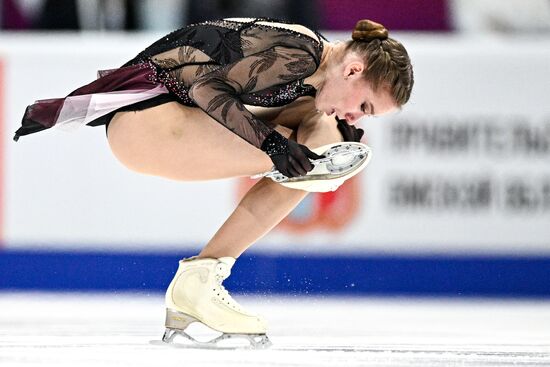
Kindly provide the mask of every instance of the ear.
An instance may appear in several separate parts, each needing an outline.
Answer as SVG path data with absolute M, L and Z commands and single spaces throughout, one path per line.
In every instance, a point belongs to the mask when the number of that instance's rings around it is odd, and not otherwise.
M 347 80 L 348 77 L 353 77 L 360 76 L 364 69 L 365 68 L 363 63 L 358 61 L 353 61 L 346 65 L 344 69 L 344 76 Z

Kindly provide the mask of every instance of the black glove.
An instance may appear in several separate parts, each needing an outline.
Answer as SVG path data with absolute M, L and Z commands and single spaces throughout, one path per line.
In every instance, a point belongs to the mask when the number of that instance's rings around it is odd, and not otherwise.
M 306 175 L 306 173 L 312 170 L 314 166 L 309 159 L 319 159 L 324 158 L 309 150 L 306 146 L 299 144 L 294 141 L 287 139 L 277 132 L 274 131 L 268 135 L 262 144 L 261 149 L 269 155 L 277 170 L 288 178 Z
M 348 124 L 345 119 L 340 119 L 336 118 L 337 123 L 338 121 L 337 127 L 344 139 L 344 141 L 360 142 L 361 138 L 364 134 L 364 130 Z

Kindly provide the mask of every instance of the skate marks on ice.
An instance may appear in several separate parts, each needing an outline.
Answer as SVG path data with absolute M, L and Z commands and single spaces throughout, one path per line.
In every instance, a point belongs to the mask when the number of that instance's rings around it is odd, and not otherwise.
M 362 366 L 550 366 L 550 301 L 513 302 L 509 301 L 372 299 L 253 298 L 237 297 L 248 307 L 266 316 L 270 324 L 268 334 L 274 345 L 264 350 L 208 349 L 167 345 L 161 341 L 164 324 L 164 307 L 162 295 L 149 296 L 125 294 L 91 295 L 43 294 L 39 293 L 17 294 L 0 293 L 0 367 L 16 367 L 33 365 L 62 367 L 87 366 L 149 366 L 175 363 L 187 366 L 301 366 L 330 367 L 343 365 L 347 367 Z M 149 344 L 151 340 L 162 343 L 162 347 Z
M 370 364 L 374 363 L 378 366 L 398 366 L 402 364 L 409 366 L 433 366 L 447 366 L 456 364 L 468 366 L 550 366 L 550 344 L 533 345 L 529 346 L 488 344 L 484 345 L 455 345 L 443 344 L 417 345 L 413 344 L 395 345 L 376 345 L 368 346 L 359 340 L 349 340 L 344 337 L 340 338 L 333 338 L 340 342 L 344 340 L 349 344 L 345 345 L 332 344 L 324 338 L 313 338 L 277 337 L 268 349 L 273 356 L 292 353 L 297 355 L 312 356 L 331 355 L 346 358 L 353 358 L 358 364 L 346 364 L 350 366 L 361 366 L 363 362 Z M 186 343 L 174 343 L 168 344 L 160 340 L 152 340 L 149 344 L 170 348 L 191 350 L 196 349 L 206 349 L 222 351 L 240 351 L 255 350 L 247 344 L 221 345 Z M 312 343 L 312 339 L 318 339 L 316 343 Z M 274 365 L 287 365 L 282 362 Z M 321 363 L 320 366 L 331 365 Z
M 172 340 L 166 340 L 166 333 L 159 339 L 150 340 L 149 344 L 157 346 L 179 349 L 245 350 L 256 349 L 269 349 L 273 351 L 313 352 L 331 352 L 366 353 L 380 354 L 381 353 L 440 356 L 448 355 L 467 356 L 510 358 L 550 358 L 550 344 L 530 345 L 493 344 L 459 345 L 443 344 L 436 340 L 430 341 L 424 340 L 423 344 L 410 344 L 364 345 L 364 341 L 359 338 L 350 338 L 345 335 L 349 330 L 344 330 L 343 337 L 333 336 L 320 337 L 313 335 L 307 338 L 290 336 L 275 336 L 275 345 L 270 341 L 268 345 L 255 347 L 248 342 L 245 337 L 240 339 L 240 335 L 225 335 L 210 328 L 198 322 L 190 325 L 184 334 L 169 334 Z M 346 340 L 347 344 L 338 344 L 342 339 Z M 548 353 L 540 352 L 546 349 Z
M 268 333 L 274 344 L 268 349 L 275 355 L 328 355 L 352 358 L 360 365 L 365 362 L 391 366 L 401 364 L 431 366 L 447 366 L 453 363 L 478 366 L 505 365 L 550 366 L 550 330 L 542 325 L 550 325 L 550 302 L 515 302 L 503 300 L 484 301 L 467 299 L 435 300 L 374 299 L 354 300 L 318 300 L 305 298 L 301 300 L 273 299 L 256 305 L 255 309 L 268 316 L 271 326 Z M 191 345 L 177 345 L 176 348 L 195 348 Z M 331 365 L 326 361 L 320 365 Z
M 178 349 L 193 349 L 232 350 L 241 351 L 259 349 L 268 349 L 274 352 L 336 352 L 352 354 L 361 354 L 370 355 L 369 359 L 380 358 L 402 359 L 406 360 L 413 359 L 435 362 L 439 362 L 443 365 L 452 361 L 460 362 L 475 361 L 481 365 L 492 365 L 496 363 L 504 365 L 550 366 L 550 350 L 546 353 L 541 351 L 550 347 L 546 345 L 533 346 L 528 348 L 516 345 L 490 345 L 464 346 L 460 348 L 454 345 L 442 344 L 438 346 L 430 345 L 425 346 L 411 345 L 392 345 L 364 346 L 359 343 L 355 345 L 316 345 L 304 340 L 304 338 L 300 338 L 293 343 L 284 342 L 280 339 L 268 347 L 260 348 L 254 348 L 247 344 L 224 345 L 207 343 L 208 342 L 167 343 L 161 340 L 152 340 L 148 343 L 152 345 Z
M 501 361 L 506 360 L 511 364 L 517 364 L 521 361 L 532 361 L 539 360 L 539 365 L 550 366 L 550 346 L 546 345 L 532 346 L 532 348 L 526 348 L 522 346 L 514 345 L 495 345 L 459 346 L 446 344 L 421 346 L 417 345 L 379 345 L 375 346 L 347 345 L 325 345 L 321 346 L 304 344 L 302 339 L 301 345 L 291 345 L 285 346 L 275 345 L 270 349 L 280 351 L 302 351 L 331 352 L 366 353 L 374 355 L 390 354 L 394 357 L 402 356 L 403 357 L 409 356 L 414 358 L 423 357 L 428 357 L 434 359 L 441 359 L 441 362 L 447 361 L 452 358 L 457 360 L 470 359 L 477 359 L 488 362 L 497 359 Z M 548 352 L 543 352 L 544 349 L 548 349 Z

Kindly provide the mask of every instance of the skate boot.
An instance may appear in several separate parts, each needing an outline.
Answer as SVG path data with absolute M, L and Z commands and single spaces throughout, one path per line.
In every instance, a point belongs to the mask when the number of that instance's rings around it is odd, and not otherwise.
M 253 176 L 252 178 L 268 177 L 277 182 L 287 187 L 312 192 L 321 192 L 334 191 L 348 179 L 357 174 L 366 167 L 370 160 L 372 155 L 370 147 L 364 144 L 356 142 L 343 142 L 326 145 L 311 150 L 325 158 L 310 161 L 316 166 L 304 176 L 288 178 L 274 168 L 268 172 Z
M 166 319 L 165 323 L 166 329 L 162 340 L 167 343 L 172 343 L 176 336 L 183 336 L 199 346 L 214 347 L 221 341 L 233 338 L 242 338 L 248 341 L 251 348 L 264 348 L 271 345 L 266 333 L 266 323 L 260 316 L 247 312 L 232 298 L 221 283 L 229 276 L 236 259 L 229 257 L 224 257 L 217 259 L 200 259 L 193 257 L 180 261 L 178 271 L 170 284 L 166 293 Z M 214 339 L 204 342 L 192 337 L 185 331 L 190 324 L 195 322 L 199 322 L 222 334 Z

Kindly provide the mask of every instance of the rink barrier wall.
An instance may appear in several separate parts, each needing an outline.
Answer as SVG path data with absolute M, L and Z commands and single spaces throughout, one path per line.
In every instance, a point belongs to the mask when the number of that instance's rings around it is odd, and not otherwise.
M 550 297 L 550 257 L 444 256 L 407 256 L 363 255 L 335 256 L 284 254 L 275 255 L 252 253 L 240 257 L 233 269 L 231 277 L 225 282 L 228 289 L 237 293 L 280 294 L 303 296 L 343 295 L 356 296 L 420 296 L 546 298 Z M 26 290 L 55 291 L 164 292 L 177 268 L 179 256 L 163 253 L 81 252 L 4 250 L 0 252 L 0 291 Z M 192 254 L 179 253 L 180 257 Z

